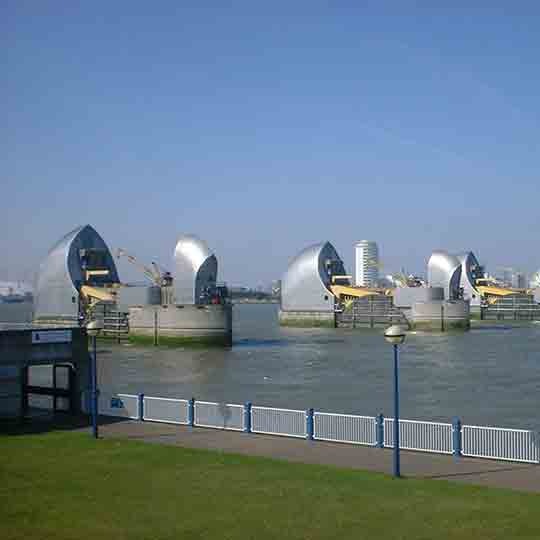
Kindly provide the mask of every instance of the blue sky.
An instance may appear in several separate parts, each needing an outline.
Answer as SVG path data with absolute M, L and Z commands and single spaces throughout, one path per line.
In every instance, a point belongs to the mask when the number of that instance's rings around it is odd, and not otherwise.
M 432 2 L 128 2 L 32 2 L 9 0 L 0 5 L 2 80 L 0 95 L 2 122 L 0 278 L 28 277 L 57 238 L 80 223 L 91 223 L 112 247 L 124 247 L 145 261 L 158 260 L 167 267 L 178 235 L 189 231 L 205 238 L 220 260 L 221 280 L 256 285 L 280 277 L 291 257 L 307 244 L 327 239 L 333 242 L 352 273 L 354 241 L 365 238 L 378 240 L 385 271 L 407 268 L 421 273 L 432 249 L 471 250 L 494 272 L 498 266 L 515 266 L 531 271 L 540 267 L 538 244 L 540 190 L 538 176 L 540 121 L 540 8 L 536 3 L 454 2 L 451 7 L 434 7 Z

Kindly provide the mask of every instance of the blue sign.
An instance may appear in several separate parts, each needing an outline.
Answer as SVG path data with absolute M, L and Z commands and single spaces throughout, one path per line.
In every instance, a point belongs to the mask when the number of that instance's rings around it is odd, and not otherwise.
M 111 405 L 110 403 L 111 408 L 124 408 L 124 405 L 123 400 L 117 397 L 112 397 L 111 400 Z

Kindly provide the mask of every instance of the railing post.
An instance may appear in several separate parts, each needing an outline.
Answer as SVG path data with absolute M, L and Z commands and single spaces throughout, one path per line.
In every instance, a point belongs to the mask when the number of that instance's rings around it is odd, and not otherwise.
M 252 411 L 252 403 L 248 401 L 244 405 L 244 432 L 247 433 L 251 433 L 252 431 L 251 413 Z
M 195 398 L 191 398 L 188 403 L 188 423 L 190 427 L 194 427 L 195 425 Z
M 158 313 L 156 309 L 154 312 L 154 346 L 157 346 L 158 344 Z
M 311 408 L 306 411 L 306 439 L 309 440 L 313 441 L 314 439 L 314 410 L 315 409 Z
M 139 410 L 139 420 L 142 422 L 144 419 L 144 394 L 139 394 L 137 402 Z
M 460 419 L 456 417 L 453 420 L 452 424 L 453 446 L 453 455 L 456 457 L 462 457 L 462 425 Z
M 376 418 L 376 447 L 380 448 L 384 448 L 384 418 L 383 414 L 379 414 Z

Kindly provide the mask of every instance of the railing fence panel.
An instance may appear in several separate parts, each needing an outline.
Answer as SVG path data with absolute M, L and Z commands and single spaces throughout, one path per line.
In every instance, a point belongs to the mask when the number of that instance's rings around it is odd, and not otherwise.
M 210 427 L 222 429 L 242 431 L 244 426 L 244 408 L 242 405 L 221 403 L 213 402 L 195 401 L 195 426 Z
M 400 419 L 399 424 L 400 448 L 418 451 L 451 454 L 453 451 L 452 428 L 452 424 L 446 423 L 405 420 Z M 394 444 L 394 418 L 384 418 L 384 447 L 393 448 Z
M 350 443 L 368 445 L 376 445 L 376 418 L 361 416 L 330 413 L 314 412 L 314 438 L 320 440 Z
M 285 409 L 279 409 L 264 407 L 253 406 L 251 410 L 252 426 L 253 433 L 260 433 L 289 436 L 294 437 L 306 437 L 306 415 L 305 411 Z
M 149 421 L 178 424 L 188 424 L 188 400 L 180 399 L 164 398 L 144 396 L 143 401 L 144 420 Z
M 99 415 L 119 417 L 134 419 L 139 419 L 139 409 L 138 396 L 131 394 L 125 394 L 105 392 L 100 392 L 98 399 L 98 409 Z M 91 393 L 87 390 L 83 395 L 82 403 L 83 407 L 83 411 L 89 414 L 91 411 Z
M 540 462 L 540 439 L 539 434 L 532 431 L 489 427 L 464 425 L 462 428 L 462 440 L 463 448 L 462 452 L 464 456 L 536 463 Z

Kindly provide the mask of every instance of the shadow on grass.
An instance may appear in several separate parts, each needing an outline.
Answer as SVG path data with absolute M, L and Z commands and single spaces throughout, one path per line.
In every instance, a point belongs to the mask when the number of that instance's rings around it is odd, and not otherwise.
M 0 435 L 15 436 L 46 433 L 52 431 L 69 431 L 78 430 L 91 427 L 91 419 L 86 415 L 73 415 L 65 413 L 60 413 L 54 414 L 50 413 L 45 415 L 27 417 L 22 420 L 0 420 Z M 127 421 L 127 419 L 117 417 L 99 416 L 99 426 L 115 424 Z
M 461 472 L 449 473 L 430 475 L 423 475 L 420 477 L 427 479 L 441 479 L 456 478 L 463 477 L 474 476 L 504 472 L 508 472 L 512 471 L 533 469 L 539 466 L 536 464 L 523 464 L 521 465 L 517 465 L 497 468 L 483 469 L 473 471 Z

